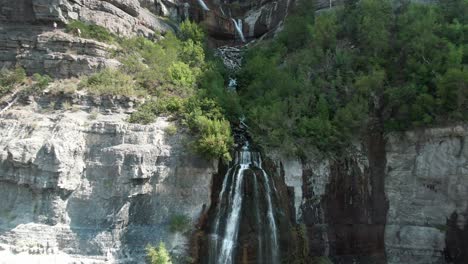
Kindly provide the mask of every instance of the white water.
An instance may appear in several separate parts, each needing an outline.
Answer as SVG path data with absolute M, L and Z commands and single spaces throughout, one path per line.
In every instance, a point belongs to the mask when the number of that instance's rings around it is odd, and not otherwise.
M 231 192 L 230 197 L 232 197 L 232 193 L 234 190 L 234 197 L 232 200 L 232 206 L 230 212 L 229 212 L 224 235 L 222 242 L 220 255 L 218 263 L 223 264 L 233 263 L 233 250 L 237 240 L 239 226 L 240 214 L 242 203 L 243 193 L 241 193 L 244 176 L 244 172 L 249 166 L 251 159 L 250 151 L 248 150 L 248 146 L 245 146 L 240 153 L 240 167 L 233 180 L 235 182 L 235 188 L 231 188 Z M 231 187 L 234 187 L 234 182 L 233 182 Z
M 232 22 L 233 21 L 236 31 L 241 39 L 243 43 L 244 42 L 245 44 L 246 40 L 245 37 L 243 33 L 242 26 L 242 21 L 240 18 L 237 22 L 235 19 L 231 18 Z
M 275 264 L 279 263 L 278 232 L 275 220 L 272 199 L 273 194 L 271 190 L 270 184 L 273 184 L 262 167 L 262 162 L 259 153 L 250 151 L 248 143 L 237 153 L 234 163 L 228 170 L 223 180 L 223 184 L 219 195 L 214 224 L 210 238 L 211 240 L 209 256 L 209 264 L 231 264 L 235 263 L 235 251 L 238 244 L 239 227 L 241 219 L 244 194 L 245 171 L 255 167 L 261 171 L 260 178 L 264 184 L 259 184 L 256 174 L 245 174 L 254 176 L 253 182 L 254 188 L 254 207 L 250 209 L 255 210 L 255 221 L 257 226 L 258 260 L 262 261 L 267 260 L 269 264 Z M 266 218 L 263 222 L 268 222 L 267 228 L 262 226 L 261 210 L 260 201 L 266 202 Z M 265 194 L 267 197 L 260 197 L 260 194 Z M 261 188 L 265 188 L 263 192 L 258 191 Z M 267 249 L 263 251 L 265 245 Z
M 206 4 L 203 0 L 198 0 L 199 5 L 200 5 L 203 10 L 208 11 L 210 10 Z
M 270 264 L 276 264 L 278 259 L 278 253 L 279 249 L 278 248 L 277 229 L 275 220 L 273 212 L 273 208 L 271 199 L 272 193 L 271 195 L 271 190 L 269 184 L 269 178 L 264 170 L 262 168 L 262 172 L 264 179 L 267 192 L 267 197 L 266 195 L 267 200 L 268 210 L 267 215 L 268 213 L 268 223 L 270 227 L 271 228 L 269 229 L 274 231 L 269 234 L 271 235 L 270 240 L 271 249 L 272 255 L 272 259 L 271 257 L 272 263 Z

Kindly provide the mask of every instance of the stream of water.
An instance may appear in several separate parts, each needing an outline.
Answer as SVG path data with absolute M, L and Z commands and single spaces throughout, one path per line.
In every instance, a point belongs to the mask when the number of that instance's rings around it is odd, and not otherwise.
M 232 264 L 236 263 L 235 255 L 239 245 L 238 238 L 239 234 L 241 219 L 243 215 L 242 210 L 254 210 L 254 214 L 257 232 L 256 247 L 257 248 L 256 257 L 259 263 L 264 263 L 275 264 L 279 263 L 278 236 L 278 232 L 274 214 L 272 189 L 273 183 L 268 175 L 262 167 L 261 157 L 259 153 L 251 150 L 249 143 L 246 141 L 243 147 L 236 152 L 235 158 L 224 177 L 222 187 L 218 197 L 219 201 L 216 209 L 216 213 L 210 237 L 209 264 Z M 253 203 L 255 208 L 243 208 L 246 206 L 244 186 L 248 182 L 254 184 L 254 199 Z M 253 180 L 247 181 L 245 177 L 254 177 Z M 245 173 L 249 170 L 254 173 Z

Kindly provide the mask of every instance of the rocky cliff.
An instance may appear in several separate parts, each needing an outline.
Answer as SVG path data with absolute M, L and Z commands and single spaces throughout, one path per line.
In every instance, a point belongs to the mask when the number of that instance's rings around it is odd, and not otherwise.
M 128 36 L 137 35 L 150 36 L 173 30 L 162 18 L 152 13 L 146 8 L 142 7 L 138 1 L 124 0 L 111 0 L 107 1 L 95 0 L 76 1 L 60 0 L 49 1 L 45 0 L 22 0 L 18 1 L 0 0 L 0 68 L 13 66 L 17 64 L 25 68 L 29 74 L 39 73 L 61 78 L 75 77 L 88 74 L 105 67 L 116 67 L 119 63 L 111 58 L 111 54 L 115 47 L 92 40 L 76 37 L 62 32 L 65 25 L 73 20 L 77 20 L 105 27 L 111 32 L 119 36 Z M 54 31 L 53 23 L 57 23 L 58 28 Z
M 311 256 L 329 256 L 337 263 L 466 263 L 467 259 L 468 191 L 468 158 L 467 145 L 468 129 L 465 125 L 428 129 L 388 135 L 383 141 L 375 136 L 346 157 L 332 160 L 319 158 L 302 161 L 282 159 L 287 184 L 295 189 L 296 197 L 295 201 L 299 219 L 307 228 Z
M 188 150 L 184 143 L 190 140 L 183 131 L 171 136 L 165 128 L 174 124 L 166 118 L 160 118 L 152 125 L 135 125 L 125 122 L 134 101 L 112 98 L 67 97 L 58 99 L 45 96 L 14 107 L 0 117 L 0 222 L 0 263 L 142 263 L 145 246 L 150 243 L 156 244 L 164 240 L 175 255 L 186 255 L 189 240 L 184 234 L 170 232 L 171 216 L 186 214 L 194 225 L 200 215 L 210 204 L 210 191 L 212 175 L 217 169 L 216 163 L 204 160 Z M 63 109 L 64 101 L 74 106 Z

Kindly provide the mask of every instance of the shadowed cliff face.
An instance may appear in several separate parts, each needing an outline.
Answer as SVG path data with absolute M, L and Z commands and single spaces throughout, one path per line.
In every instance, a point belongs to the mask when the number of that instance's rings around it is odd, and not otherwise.
M 240 20 L 240 26 L 243 33 L 247 39 L 257 38 L 270 31 L 274 30 L 277 26 L 281 24 L 287 14 L 289 8 L 294 1 L 292 0 L 282 0 L 276 1 L 268 0 L 258 1 L 254 0 L 232 1 L 207 0 L 203 1 L 209 10 L 206 10 L 200 3 L 201 0 L 190 0 L 190 14 L 191 18 L 203 24 L 207 29 L 210 35 L 216 39 L 224 39 L 229 40 L 239 37 L 232 19 Z
M 449 263 L 460 264 L 467 263 L 468 259 L 468 220 L 466 220 L 464 226 L 460 228 L 460 221 L 459 216 L 455 211 L 447 221 L 447 227 L 445 243 L 446 243 L 446 247 L 444 251 L 445 256 L 445 260 Z
M 328 182 L 321 197 L 318 201 L 314 189 L 315 182 L 311 181 L 319 172 L 313 170 L 317 169 L 306 164 L 303 170 L 304 190 L 303 219 L 307 227 L 310 244 L 310 254 L 317 256 L 328 255 L 336 263 L 382 263 L 386 263 L 385 248 L 385 229 L 389 207 L 385 192 L 385 171 L 386 163 L 385 142 L 382 129 L 378 121 L 374 126 L 370 126 L 361 151 L 356 150 L 353 154 L 347 154 L 343 157 L 331 160 L 328 167 Z

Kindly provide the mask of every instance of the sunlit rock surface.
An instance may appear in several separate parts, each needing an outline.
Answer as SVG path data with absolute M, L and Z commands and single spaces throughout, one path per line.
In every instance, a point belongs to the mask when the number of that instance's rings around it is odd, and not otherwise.
M 133 102 L 121 99 L 106 99 L 98 100 L 87 98 L 66 99 L 76 103 L 75 108 L 66 111 L 61 108 L 62 99 L 52 98 L 43 98 L 28 105 L 14 107 L 0 117 L 0 216 L 0 263 L 50 263 L 54 259 L 61 263 L 142 263 L 145 246 L 150 243 L 156 244 L 163 240 L 175 256 L 186 255 L 188 244 L 187 234 L 171 233 L 169 227 L 171 216 L 177 214 L 187 214 L 194 224 L 204 209 L 210 206 L 210 190 L 213 172 L 217 170 L 216 165 L 193 154 L 184 144 L 190 140 L 183 132 L 170 136 L 164 130 L 173 123 L 164 118 L 158 118 L 156 123 L 149 125 L 128 124 L 125 120 Z

